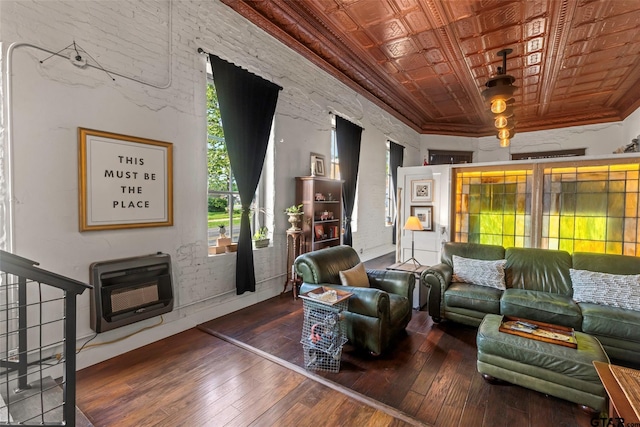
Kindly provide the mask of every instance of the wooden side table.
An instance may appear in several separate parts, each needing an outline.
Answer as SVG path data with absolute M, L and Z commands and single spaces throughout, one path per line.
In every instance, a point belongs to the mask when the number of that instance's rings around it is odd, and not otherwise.
M 295 272 L 294 261 L 302 252 L 303 243 L 303 234 L 302 230 L 286 230 L 287 238 L 287 276 L 282 293 L 286 292 L 289 285 L 291 285 L 294 299 L 297 299 L 298 295 L 298 288 L 299 282 Z
M 634 425 L 640 421 L 629 401 L 624 389 L 614 376 L 610 368 L 611 365 L 607 363 L 594 361 L 593 363 L 596 370 L 608 395 L 609 405 L 608 413 L 609 418 L 624 418 L 624 425 Z M 640 390 L 625 390 L 633 396 L 638 396 Z

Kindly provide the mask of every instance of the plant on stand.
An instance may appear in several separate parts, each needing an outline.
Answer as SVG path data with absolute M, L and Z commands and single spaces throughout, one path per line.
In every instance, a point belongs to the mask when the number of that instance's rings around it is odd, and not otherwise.
M 303 214 L 302 210 L 303 204 L 299 204 L 297 205 L 293 205 L 285 209 L 285 213 L 289 216 L 288 221 L 292 226 L 286 231 L 299 231 L 302 229 L 296 225 L 300 222 L 300 221 Z

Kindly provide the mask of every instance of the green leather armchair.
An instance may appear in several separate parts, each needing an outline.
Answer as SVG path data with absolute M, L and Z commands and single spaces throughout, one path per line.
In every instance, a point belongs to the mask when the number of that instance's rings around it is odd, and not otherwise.
M 297 274 L 302 277 L 301 294 L 313 290 L 320 286 L 333 287 L 353 293 L 348 302 L 348 311 L 344 313 L 347 330 L 347 336 L 352 345 L 368 351 L 374 355 L 379 355 L 387 349 L 393 337 L 404 330 L 412 316 L 412 301 L 415 279 L 413 274 L 404 272 L 384 270 L 367 270 L 370 287 L 362 287 L 342 286 L 339 273 L 355 266 L 361 262 L 355 250 L 351 247 L 342 245 L 328 248 L 300 255 L 294 263 Z

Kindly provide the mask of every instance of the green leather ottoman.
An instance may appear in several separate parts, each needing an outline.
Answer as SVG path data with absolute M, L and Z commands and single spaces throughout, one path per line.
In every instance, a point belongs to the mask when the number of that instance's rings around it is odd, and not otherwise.
M 600 411 L 605 410 L 606 392 L 592 363 L 596 361 L 609 362 L 608 357 L 597 338 L 576 331 L 577 349 L 535 340 L 498 331 L 503 316 L 492 314 L 486 314 L 479 327 L 477 337 L 477 369 L 487 379 L 494 378 L 560 398 Z

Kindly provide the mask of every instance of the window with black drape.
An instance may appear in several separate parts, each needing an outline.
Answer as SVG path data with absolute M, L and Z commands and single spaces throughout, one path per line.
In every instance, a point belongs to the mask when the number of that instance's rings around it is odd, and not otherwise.
M 252 201 L 261 175 L 279 91 L 281 87 L 249 72 L 214 55 L 209 55 L 214 77 L 214 82 L 218 96 L 221 118 L 229 159 L 239 192 L 242 206 L 240 232 L 237 251 L 236 274 L 236 283 L 237 295 L 248 291 L 255 291 L 255 275 L 249 214 Z
M 336 115 L 336 137 L 337 149 L 340 167 L 340 176 L 343 181 L 343 200 L 345 220 L 345 232 L 343 238 L 343 244 L 352 246 L 352 241 L 351 218 L 353 211 L 355 201 L 361 142 L 361 138 L 362 128 Z
M 389 159 L 389 166 L 391 171 L 391 175 L 393 188 L 394 200 L 397 204 L 397 190 L 398 186 L 397 179 L 397 169 L 403 165 L 403 160 L 404 148 L 402 145 L 389 141 Z M 393 222 L 393 232 L 392 243 L 395 244 L 396 242 L 396 235 L 397 219 L 398 215 L 397 210 Z

